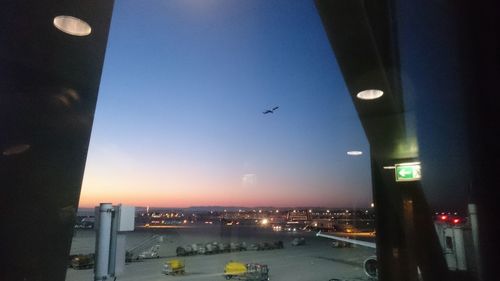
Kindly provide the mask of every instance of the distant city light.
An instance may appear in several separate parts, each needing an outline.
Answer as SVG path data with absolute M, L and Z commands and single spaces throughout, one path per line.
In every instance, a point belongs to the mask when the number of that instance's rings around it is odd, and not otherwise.
M 366 90 L 359 92 L 356 96 L 357 98 L 363 100 L 373 100 L 382 97 L 383 93 L 383 91 L 375 89 L 368 89 L 370 90 Z
M 276 213 L 279 213 L 279 210 L 276 210 Z
M 57 16 L 53 19 L 53 23 L 55 27 L 61 31 L 70 35 L 77 36 L 86 36 L 90 34 L 92 30 L 88 23 L 78 18 L 70 16 L 60 15 L 62 16 Z
M 362 151 L 349 151 L 348 150 L 347 155 L 354 156 L 359 156 L 363 154 Z
M 262 222 L 263 225 L 267 225 L 269 223 L 268 219 L 263 219 Z
M 371 203 L 371 207 L 373 208 L 374 207 L 374 203 Z

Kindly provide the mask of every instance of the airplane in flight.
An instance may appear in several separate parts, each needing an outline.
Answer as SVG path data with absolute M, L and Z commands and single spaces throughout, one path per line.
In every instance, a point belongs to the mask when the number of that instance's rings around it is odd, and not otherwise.
M 278 109 L 279 107 L 280 106 L 276 106 L 272 108 L 273 109 L 263 111 L 263 114 L 274 113 L 274 111 Z
M 325 238 L 332 239 L 343 242 L 350 243 L 370 248 L 376 249 L 376 243 L 366 241 L 356 240 L 348 238 L 341 237 L 329 234 L 325 234 L 320 231 L 316 234 L 316 236 Z M 373 255 L 364 260 L 363 264 L 363 268 L 366 275 L 371 278 L 376 279 L 377 279 L 378 274 L 377 269 L 377 259 L 375 255 Z

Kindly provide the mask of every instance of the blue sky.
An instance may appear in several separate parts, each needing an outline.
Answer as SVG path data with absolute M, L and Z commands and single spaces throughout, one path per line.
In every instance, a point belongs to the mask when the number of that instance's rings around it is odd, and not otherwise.
M 80 203 L 81 206 L 91 206 L 103 201 L 141 205 L 184 207 L 193 205 L 294 206 L 368 206 L 371 202 L 370 170 L 368 145 L 314 5 L 313 1 L 232 1 L 216 0 L 144 1 L 122 0 L 115 4 Z M 366 154 L 360 157 L 348 157 L 345 152 L 352 149 L 361 150 Z M 274 106 L 281 106 L 274 114 L 265 115 L 261 112 Z

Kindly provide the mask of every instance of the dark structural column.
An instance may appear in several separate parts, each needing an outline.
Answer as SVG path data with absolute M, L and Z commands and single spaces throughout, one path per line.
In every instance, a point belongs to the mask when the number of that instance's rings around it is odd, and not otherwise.
M 58 1 L 54 0 L 3 0 L 0 13 L 0 212 L 2 227 L 0 238 L 0 257 L 1 263 L 0 280 L 64 280 L 67 267 L 71 241 L 97 98 L 113 5 L 113 0 Z M 86 22 L 91 28 L 90 35 L 76 36 L 62 32 L 53 25 L 54 17 L 62 15 L 76 17 Z
M 384 169 L 397 163 L 419 161 L 419 153 L 418 142 L 411 117 L 406 110 L 401 80 L 400 57 L 398 41 L 398 24 L 393 1 L 333 0 L 316 0 L 317 7 L 340 68 L 370 145 L 373 194 L 376 212 L 377 257 L 378 261 L 379 278 L 385 281 L 418 280 L 420 270 L 423 280 L 447 280 L 446 264 L 433 225 L 431 213 L 420 182 L 395 182 L 394 169 Z M 376 89 L 385 92 L 381 98 L 369 101 L 357 99 L 356 95 L 362 90 Z

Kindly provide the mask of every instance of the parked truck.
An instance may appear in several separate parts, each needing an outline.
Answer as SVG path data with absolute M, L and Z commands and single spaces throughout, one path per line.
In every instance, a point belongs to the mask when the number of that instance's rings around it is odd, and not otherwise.
M 232 279 L 232 278 L 240 280 L 255 281 L 265 281 L 269 280 L 269 270 L 267 265 L 255 263 L 249 263 L 247 264 L 239 262 L 235 262 L 231 261 L 232 262 L 227 263 L 224 270 L 224 276 L 226 280 Z
M 162 272 L 163 273 L 167 275 L 175 275 L 184 274 L 185 272 L 185 266 L 184 262 L 178 259 L 172 259 L 174 260 L 169 260 L 164 264 Z

